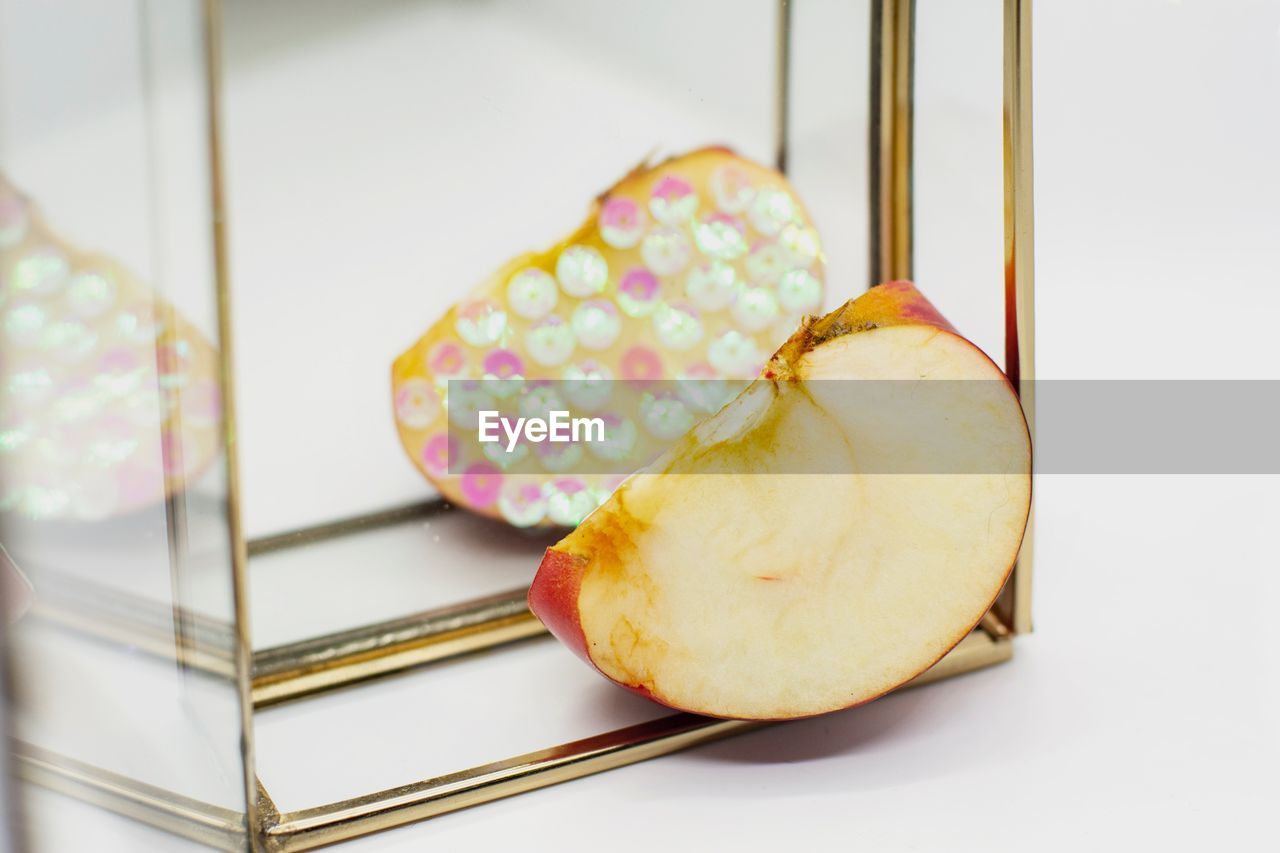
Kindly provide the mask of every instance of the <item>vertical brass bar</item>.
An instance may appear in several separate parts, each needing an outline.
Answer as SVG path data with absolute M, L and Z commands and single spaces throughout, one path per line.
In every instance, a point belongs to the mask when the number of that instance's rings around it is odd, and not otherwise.
M 203 0 L 203 18 L 213 251 L 214 257 L 223 439 L 225 450 L 226 514 L 232 577 L 235 643 L 233 655 L 240 714 L 241 735 L 240 744 L 247 829 L 259 827 L 257 782 L 255 760 L 252 695 L 252 651 L 247 576 L 247 549 L 241 518 L 237 428 L 235 414 L 233 340 L 223 184 L 221 120 L 221 85 L 222 13 L 221 0 Z M 257 832 L 247 832 L 250 847 L 256 851 L 261 845 Z
M 870 199 L 869 285 L 912 277 L 913 237 L 913 148 L 914 0 L 871 0 L 871 35 L 869 177 Z
M 777 24 L 775 28 L 776 38 L 774 151 L 776 168 L 783 173 L 787 172 L 789 148 L 790 100 L 792 4 L 790 0 L 778 0 Z
M 1018 390 L 1034 443 L 1035 433 L 1034 354 L 1034 261 L 1031 0 L 1005 0 L 1003 46 L 1003 129 L 1005 349 L 1007 374 Z M 1018 563 L 997 607 L 1005 622 L 1017 633 L 1032 630 L 1030 606 L 1034 518 L 1034 506 Z

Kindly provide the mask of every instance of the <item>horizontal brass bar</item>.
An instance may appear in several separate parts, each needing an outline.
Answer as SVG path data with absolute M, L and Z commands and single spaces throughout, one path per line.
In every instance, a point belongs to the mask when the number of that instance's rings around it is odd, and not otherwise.
M 73 797 L 165 831 L 218 849 L 246 850 L 245 814 L 195 800 L 20 741 L 12 741 L 16 771 L 26 781 Z
M 441 497 L 332 521 L 247 540 L 247 555 L 252 557 L 292 547 L 312 544 L 353 533 L 366 531 L 423 518 L 427 518 L 450 510 L 453 506 Z
M 254 656 L 253 700 L 255 707 L 262 707 L 429 663 L 544 634 L 546 630 L 527 608 L 525 588 L 521 588 L 447 607 L 259 651 Z
M 543 787 L 620 767 L 768 725 L 760 722 L 711 719 L 688 714 L 673 714 L 645 723 L 447 775 L 343 801 L 282 814 L 277 823 L 267 828 L 267 849 L 279 853 L 307 850 L 411 823 Z M 1013 654 L 1011 641 L 996 641 L 983 630 L 976 630 L 939 663 L 903 688 L 916 686 L 1007 660 Z

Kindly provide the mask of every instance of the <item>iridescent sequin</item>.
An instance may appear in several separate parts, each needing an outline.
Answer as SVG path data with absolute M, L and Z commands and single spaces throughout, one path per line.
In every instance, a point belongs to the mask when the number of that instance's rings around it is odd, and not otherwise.
M 659 394 L 645 394 L 640 403 L 640 418 L 646 429 L 657 438 L 664 440 L 671 440 L 684 434 L 693 426 L 694 417 L 685 404 L 672 391 Z
M 738 291 L 731 309 L 732 316 L 742 329 L 751 332 L 757 332 L 769 326 L 777 317 L 779 313 L 778 299 L 772 291 L 765 287 L 744 287 Z
M 495 442 L 486 442 L 481 445 L 483 455 L 501 470 L 506 471 L 523 461 L 529 454 L 529 445 L 522 440 L 517 440 L 514 445 L 510 445 L 504 433 L 499 433 L 504 436 Z
M 751 375 L 762 358 L 754 340 L 736 330 L 729 330 L 716 337 L 708 346 L 708 359 L 713 367 L 723 375 L 732 378 L 742 378 Z
M 659 354 L 651 348 L 640 345 L 631 347 L 623 353 L 619 363 L 621 375 L 623 379 L 635 381 L 646 381 L 659 379 L 663 372 L 662 360 Z
M 478 462 L 472 464 L 463 472 L 459 484 L 463 496 L 473 507 L 486 508 L 494 504 L 497 500 L 503 484 L 503 475 L 495 466 L 487 462 Z
M 445 340 L 434 345 L 427 355 L 426 364 L 431 373 L 440 380 L 447 380 L 465 377 L 468 369 L 468 360 L 462 345 L 454 341 Z
M 638 244 L 645 231 L 647 224 L 644 212 L 634 200 L 624 197 L 611 197 L 602 205 L 598 219 L 598 225 L 601 236 L 605 243 L 614 248 L 623 249 L 631 248 Z
M 608 268 L 606 260 L 598 250 L 592 247 L 580 245 L 574 245 L 563 250 L 557 260 L 556 277 L 564 291 L 570 296 L 585 298 L 601 293 L 607 284 L 608 276 Z
M 161 322 L 157 319 L 154 304 L 142 301 L 132 304 L 115 315 L 115 329 L 120 338 L 131 343 L 140 344 L 152 342 L 163 329 Z
M 565 369 L 563 387 L 565 395 L 576 409 L 587 412 L 594 412 L 606 404 L 612 396 L 612 375 L 607 367 L 597 362 L 588 360 Z
M 692 258 L 693 250 L 689 240 L 684 231 L 676 228 L 662 227 L 650 231 L 643 241 L 641 248 L 642 257 L 647 267 L 659 276 L 673 275 L 682 271 Z
M 49 371 L 40 367 L 14 369 L 9 376 L 5 386 L 11 397 L 28 405 L 39 403 L 47 399 L 53 390 L 53 378 Z
M 515 314 L 526 319 L 533 320 L 541 319 L 554 309 L 558 300 L 558 291 L 556 280 L 546 271 L 536 268 L 527 268 L 513 275 L 508 282 L 507 289 L 508 304 Z
M 686 350 L 694 346 L 702 339 L 703 327 L 694 308 L 684 305 L 664 305 L 655 312 L 653 320 L 655 333 L 661 343 L 668 348 L 679 351 Z
M 543 366 L 557 366 L 566 362 L 573 353 L 576 343 L 572 329 L 560 316 L 552 315 L 537 323 L 528 330 L 525 340 L 525 348 L 530 358 L 535 362 Z
M 700 251 L 711 258 L 729 261 L 739 258 L 747 252 L 748 246 L 743 225 L 734 217 L 724 213 L 712 213 L 700 220 L 695 229 L 695 240 Z
M 582 479 L 574 477 L 561 477 L 553 480 L 547 485 L 546 495 L 547 499 L 547 517 L 556 524 L 564 526 L 577 526 L 596 506 L 596 500 L 587 485 Z
M 502 338 L 507 326 L 507 314 L 497 303 L 490 300 L 474 300 L 458 305 L 455 323 L 455 329 L 460 337 L 468 344 L 478 347 L 487 347 L 498 343 Z
M 63 363 L 75 363 L 89 356 L 94 351 L 99 337 L 85 324 L 75 320 L 61 320 L 48 325 L 43 330 L 40 341 L 41 348 L 48 352 Z
M 488 379 L 508 380 L 520 378 L 524 372 L 524 364 L 519 355 L 510 350 L 501 349 L 492 351 L 485 356 L 483 363 L 484 377 Z
M 552 473 L 561 473 L 574 469 L 581 461 L 583 454 L 583 449 L 579 444 L 572 442 L 544 442 L 534 446 L 534 454 L 543 469 Z
M 778 300 L 782 307 L 789 312 L 798 312 L 816 309 L 820 305 L 822 297 L 822 282 L 806 270 L 792 270 L 783 275 L 777 287 Z
M 626 273 L 619 284 L 617 299 L 620 308 L 627 316 L 635 318 L 648 316 L 656 308 L 660 286 L 658 280 L 651 271 L 642 267 L 634 267 Z
M 537 525 L 545 518 L 547 510 L 547 500 L 541 482 L 533 478 L 521 478 L 509 477 L 502 487 L 498 500 L 498 509 L 504 519 L 513 526 L 523 528 Z
M 651 192 L 649 207 L 654 219 L 663 225 L 676 226 L 689 222 L 697 212 L 698 204 L 698 197 L 694 189 L 688 181 L 678 176 L 666 175 L 658 181 Z
M 419 378 L 411 378 L 402 383 L 395 393 L 395 410 L 398 421 L 408 429 L 424 429 L 434 422 L 441 412 L 441 402 L 433 386 L 427 380 Z
M 82 272 L 73 276 L 68 283 L 64 297 L 71 313 L 79 318 L 87 319 L 99 316 L 114 304 L 117 289 L 114 281 L 106 275 L 98 272 Z
M 424 444 L 421 454 L 421 460 L 426 470 L 434 476 L 443 476 L 449 472 L 451 462 L 458 455 L 458 442 L 446 433 L 440 433 L 433 436 Z
M 621 320 L 617 307 L 607 300 L 592 300 L 582 304 L 575 310 L 571 322 L 571 326 L 579 344 L 588 350 L 604 350 L 611 346 L 619 336 L 621 329 Z
M 710 176 L 710 187 L 718 208 L 726 213 L 737 214 L 746 209 L 754 195 L 754 188 L 750 175 L 738 166 L 726 164 L 716 168 Z
M 769 188 L 760 190 L 756 195 L 749 208 L 749 217 L 753 226 L 761 233 L 767 236 L 777 235 L 787 225 L 794 221 L 798 216 L 798 209 L 792 197 L 783 190 Z
M 810 268 L 821 256 L 820 244 L 817 233 L 813 228 L 795 224 L 790 224 L 783 228 L 778 238 L 778 244 L 786 250 L 794 267 Z
M 16 294 L 42 298 L 47 297 L 58 291 L 65 284 L 70 268 L 66 257 L 56 248 L 46 246 L 31 249 L 14 264 L 8 277 L 9 289 Z
M 721 261 L 712 261 L 694 268 L 689 272 L 685 282 L 686 294 L 697 307 L 709 311 L 715 311 L 725 308 L 732 301 L 735 290 L 736 272 L 733 266 Z
M 565 403 L 556 386 L 549 384 L 532 384 L 527 387 L 519 402 L 519 416 L 526 418 L 537 418 L 548 419 L 551 412 L 565 410 Z
M 604 440 L 589 442 L 587 446 L 593 455 L 603 460 L 616 461 L 625 459 L 633 452 L 639 437 L 638 431 L 634 423 L 628 419 L 611 412 L 600 417 L 604 424 Z
M 4 314 L 4 334 L 13 346 L 30 346 L 39 341 L 47 319 L 47 314 L 44 308 L 33 304 L 23 304 L 9 308 Z
M 494 399 L 484 387 L 484 383 L 478 380 L 458 380 L 450 383 L 446 403 L 449 421 L 456 426 L 474 430 L 479 426 L 479 411 L 496 409 Z
M 776 283 L 783 274 L 793 267 L 792 258 L 785 248 L 775 243 L 759 242 L 752 248 L 745 261 L 748 280 L 759 285 L 771 285 Z

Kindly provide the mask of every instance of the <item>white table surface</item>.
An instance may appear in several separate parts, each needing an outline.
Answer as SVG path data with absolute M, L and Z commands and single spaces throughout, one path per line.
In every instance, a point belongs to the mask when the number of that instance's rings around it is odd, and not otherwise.
M 228 5 L 227 145 L 247 507 L 250 531 L 265 532 L 417 499 L 429 493 L 397 446 L 386 405 L 388 363 L 451 301 L 510 254 L 546 242 L 577 222 L 587 198 L 647 151 L 729 139 L 753 156 L 769 156 L 770 2 L 705 2 L 685 18 L 658 11 L 635 23 L 600 3 L 273 3 Z M 1013 662 L 827 717 L 789 724 L 345 844 L 359 851 L 737 849 L 917 851 L 1135 849 L 1263 849 L 1280 789 L 1279 477 L 1051 476 L 1036 480 L 1035 634 L 1018 639 Z M 1280 378 L 1280 114 L 1280 3 L 1117 3 L 1040 4 L 1036 11 L 1037 343 L 1044 378 Z M 601 731 L 661 712 L 608 686 L 550 641 L 538 642 L 261 713 L 257 722 L 259 775 L 283 809 L 312 805 Z M 999 3 L 919 5 L 918 280 L 949 317 L 988 351 L 1000 351 Z M 861 289 L 865 254 L 865 4 L 799 3 L 795 177 L 827 237 L 833 305 Z M 422 581 L 412 548 L 430 529 L 388 534 L 376 553 L 400 557 L 350 574 L 318 564 L 308 594 L 372 614 L 416 576 L 424 599 L 454 591 Z M 259 645 L 312 631 L 305 611 L 254 614 Z M 513 556 L 473 582 L 487 591 L 526 581 L 531 568 Z M 52 832 L 66 850 L 98 820 L 92 814 Z M 271 608 L 275 579 L 261 572 L 253 593 Z M 695 49 L 717 31 L 716 63 Z

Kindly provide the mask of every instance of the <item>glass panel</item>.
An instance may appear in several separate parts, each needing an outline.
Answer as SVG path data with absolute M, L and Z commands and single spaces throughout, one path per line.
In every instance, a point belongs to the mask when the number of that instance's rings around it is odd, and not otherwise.
M 626 9 L 626 27 L 608 3 L 555 2 L 325 4 L 302 15 L 289 3 L 235 3 L 226 7 L 226 99 L 228 175 L 246 526 L 253 537 L 435 497 L 400 446 L 391 412 L 390 364 L 453 304 L 517 254 L 561 241 L 581 223 L 593 199 L 642 160 L 725 143 L 760 163 L 772 162 L 776 2 L 691 4 L 666 0 Z M 256 641 L 261 648 L 527 585 L 552 534 L 523 532 L 457 511 L 357 537 L 251 559 Z
M 203 6 L 195 0 L 102 3 L 97 0 L 3 0 L 0 4 L 0 423 L 0 539 L 7 553 L 3 574 L 14 699 L 9 718 L 17 771 L 64 790 L 75 773 L 77 793 L 117 799 L 150 790 L 160 804 L 144 811 L 155 820 L 177 806 L 207 815 L 213 829 L 201 831 L 206 841 L 243 847 L 246 782 L 232 579 L 219 365 Z M 100 848 L 143 849 L 146 830 L 44 791 L 25 797 L 29 841 L 34 849 L 67 849 L 66 839 L 93 837 Z

